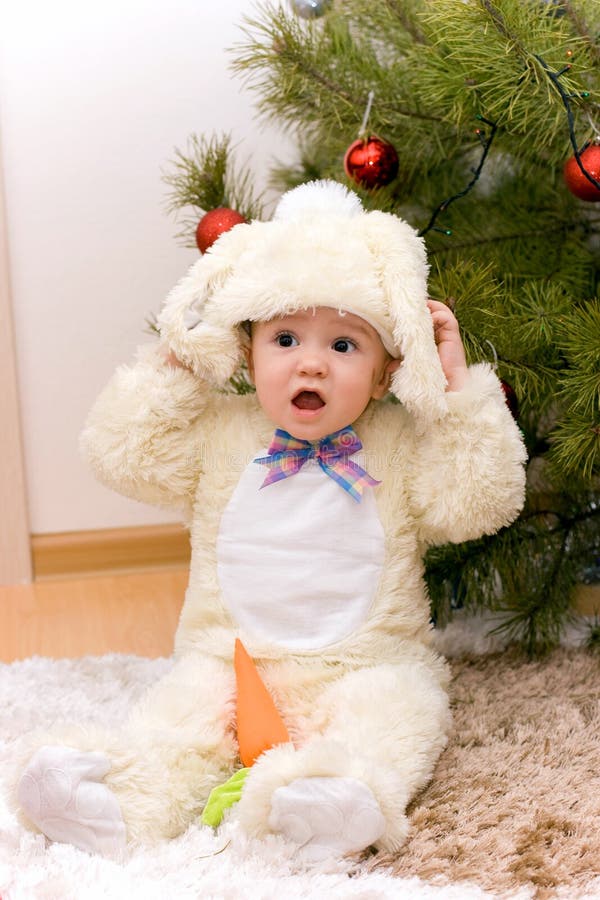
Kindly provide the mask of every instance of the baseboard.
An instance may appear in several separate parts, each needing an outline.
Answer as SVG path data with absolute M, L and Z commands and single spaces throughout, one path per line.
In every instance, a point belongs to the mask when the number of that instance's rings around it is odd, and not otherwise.
M 161 568 L 171 568 L 189 565 L 190 553 L 189 534 L 181 525 L 162 525 L 119 528 L 31 535 L 31 546 L 35 580 L 75 576 L 106 574 Z
M 185 567 L 189 565 L 190 553 L 189 533 L 183 526 L 174 524 L 143 526 L 31 535 L 31 550 L 35 580 L 129 572 L 143 570 Z M 600 584 L 586 585 L 576 585 L 572 601 L 573 608 L 580 614 L 591 616 L 600 614 Z

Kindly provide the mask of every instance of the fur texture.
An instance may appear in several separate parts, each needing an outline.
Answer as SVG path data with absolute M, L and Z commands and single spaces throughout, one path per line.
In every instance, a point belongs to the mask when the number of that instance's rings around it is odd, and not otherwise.
M 134 709 L 120 732 L 69 733 L 66 738 L 73 747 L 104 751 L 113 765 L 105 781 L 118 798 L 131 842 L 151 842 L 179 834 L 200 813 L 212 786 L 228 777 L 239 764 L 235 755 L 232 659 L 235 639 L 240 637 L 256 663 L 286 723 L 293 743 L 268 750 L 250 771 L 240 803 L 233 813 L 251 835 L 267 834 L 272 792 L 297 778 L 346 776 L 364 782 L 374 794 L 387 823 L 379 847 L 395 852 L 407 836 L 406 805 L 430 778 L 448 732 L 447 667 L 432 648 L 428 598 L 422 576 L 422 555 L 427 544 L 463 540 L 494 531 L 515 518 L 524 500 L 524 447 L 497 378 L 487 365 L 474 367 L 461 394 L 447 393 L 426 302 L 427 266 L 422 242 L 408 226 L 390 214 L 362 212 L 353 196 L 321 184 L 288 195 L 273 222 L 240 225 L 223 235 L 170 295 L 160 319 L 163 341 L 194 370 L 172 369 L 164 361 L 164 347 L 142 350 L 135 365 L 119 369 L 90 412 L 81 445 L 100 480 L 133 498 L 182 508 L 190 524 L 192 552 L 189 586 L 176 635 L 176 666 Z M 354 425 L 364 447 L 364 465 L 382 484 L 373 491 L 384 538 L 383 568 L 367 617 L 347 637 L 327 645 L 293 652 L 257 633 L 245 633 L 228 609 L 219 585 L 217 542 L 224 514 L 244 468 L 267 447 L 273 431 L 254 395 L 238 396 L 213 389 L 230 375 L 241 357 L 240 324 L 247 319 L 264 319 L 310 305 L 327 305 L 365 315 L 404 358 L 392 385 L 402 404 L 372 401 Z M 259 564 L 268 580 L 268 546 Z M 260 597 L 250 598 L 260 610 Z
M 194 374 L 161 366 L 144 354 L 132 370 L 121 369 L 95 405 L 82 440 L 100 479 L 142 499 L 171 496 L 191 511 L 192 567 L 176 641 L 179 660 L 173 671 L 132 714 L 126 739 L 113 736 L 100 743 L 115 763 L 109 781 L 122 804 L 131 839 L 148 842 L 177 833 L 200 812 L 210 786 L 234 768 L 232 685 L 214 690 L 218 679 L 207 667 L 221 666 L 230 671 L 235 636 L 242 637 L 284 717 L 294 744 L 271 750 L 253 767 L 235 814 L 252 835 L 266 834 L 272 791 L 296 778 L 313 775 L 346 776 L 365 781 L 375 795 L 389 824 L 379 846 L 396 851 L 406 836 L 406 803 L 426 784 L 446 740 L 449 721 L 446 692 L 448 677 L 444 662 L 431 650 L 428 600 L 422 579 L 422 554 L 425 544 L 470 538 L 501 527 L 518 513 L 524 494 L 523 445 L 496 377 L 487 365 L 474 367 L 463 392 L 447 395 L 448 413 L 425 432 L 402 406 L 374 401 L 355 425 L 366 450 L 365 466 L 382 484 L 375 497 L 386 538 L 385 566 L 369 617 L 349 638 L 318 650 L 291 654 L 241 631 L 222 602 L 217 575 L 216 538 L 221 517 L 244 467 L 268 442 L 273 429 L 253 397 L 209 392 Z M 154 465 L 145 465 L 143 480 L 132 447 L 150 449 Z
M 498 635 L 481 640 L 496 621 L 465 622 L 458 618 L 439 638 L 449 656 L 466 647 L 469 657 L 452 661 L 454 728 L 431 783 L 407 809 L 411 831 L 400 852 L 380 853 L 361 860 L 335 860 L 326 875 L 322 866 L 307 872 L 296 847 L 274 834 L 261 839 L 249 838 L 231 817 L 217 832 L 193 823 L 179 838 L 127 853 L 120 865 L 63 845 L 47 844 L 40 835 L 22 829 L 0 799 L 0 893 L 11 900 L 93 900 L 115 898 L 198 900 L 198 896 L 232 900 L 249 897 L 264 900 L 339 900 L 498 900 L 499 896 L 513 900 L 588 900 L 599 897 L 600 812 L 598 655 L 582 649 L 562 649 L 533 664 L 498 643 Z M 113 655 L 59 660 L 36 657 L 0 666 L 0 780 L 4 782 L 15 758 L 17 736 L 36 725 L 51 730 L 60 718 L 100 724 L 106 732 L 117 732 L 142 695 L 172 669 L 172 660 Z M 485 650 L 482 657 L 473 657 L 474 646 Z M 585 641 L 588 631 L 582 626 L 578 642 Z
M 170 295 L 158 321 L 162 335 L 181 359 L 188 363 L 200 376 L 222 385 L 232 376 L 241 359 L 240 324 L 247 320 L 262 321 L 311 306 L 331 306 L 359 315 L 375 327 L 392 356 L 404 359 L 394 376 L 391 389 L 412 414 L 428 422 L 446 413 L 445 380 L 437 353 L 427 301 L 427 263 L 424 242 L 408 224 L 392 214 L 362 211 L 359 199 L 336 182 L 314 182 L 289 191 L 280 202 L 272 221 L 241 224 L 221 236 Z

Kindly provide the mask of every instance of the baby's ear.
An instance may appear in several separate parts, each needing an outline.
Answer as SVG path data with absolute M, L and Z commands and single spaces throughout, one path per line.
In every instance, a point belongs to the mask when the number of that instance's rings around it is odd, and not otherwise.
M 371 395 L 373 399 L 381 399 L 387 394 L 390 389 L 392 375 L 398 368 L 401 364 L 401 359 L 390 359 L 384 367 L 380 381 L 375 386 Z

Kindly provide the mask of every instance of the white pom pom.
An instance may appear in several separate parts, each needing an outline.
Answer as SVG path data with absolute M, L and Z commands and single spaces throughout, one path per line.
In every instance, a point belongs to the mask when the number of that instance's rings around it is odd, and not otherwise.
M 320 180 L 304 184 L 289 191 L 282 196 L 276 208 L 273 219 L 281 221 L 296 220 L 308 215 L 314 215 L 320 213 L 350 218 L 360 214 L 363 210 L 361 202 L 358 196 L 339 183 L 332 180 Z

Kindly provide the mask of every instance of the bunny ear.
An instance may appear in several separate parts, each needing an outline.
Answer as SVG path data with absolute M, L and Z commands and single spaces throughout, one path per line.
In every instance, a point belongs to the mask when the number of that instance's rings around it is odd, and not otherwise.
M 424 242 L 407 223 L 395 216 L 373 210 L 364 216 L 365 237 L 375 261 L 393 325 L 394 342 L 402 357 L 402 364 L 392 376 L 391 391 L 412 414 L 423 421 L 439 418 L 447 412 L 446 382 L 435 343 L 433 324 L 427 303 L 427 283 L 428 267 Z
M 427 263 L 424 242 L 406 222 L 393 215 L 379 211 L 363 212 L 357 197 L 338 185 L 327 182 L 307 184 L 283 197 L 273 222 L 240 224 L 223 234 L 169 295 L 158 320 L 159 331 L 176 355 L 200 376 L 220 386 L 227 382 L 242 361 L 241 323 L 246 319 L 266 319 L 306 305 L 343 305 L 375 326 L 389 350 L 402 358 L 402 363 L 392 376 L 391 391 L 415 417 L 425 423 L 446 414 L 445 380 L 435 343 L 432 319 L 427 304 Z M 304 233 L 298 219 L 308 215 L 316 204 L 322 235 L 320 268 L 307 280 L 305 267 L 311 268 L 311 258 L 304 264 L 300 252 Z M 322 273 L 330 278 L 332 290 L 322 291 Z M 348 251 L 350 235 L 354 250 Z
M 250 224 L 238 224 L 219 238 L 205 255 L 200 258 L 170 292 L 158 317 L 157 323 L 161 336 L 178 358 L 200 376 L 218 385 L 224 385 L 240 364 L 242 352 L 238 329 L 218 323 L 210 311 L 212 297 L 227 283 L 237 260 L 248 244 Z

